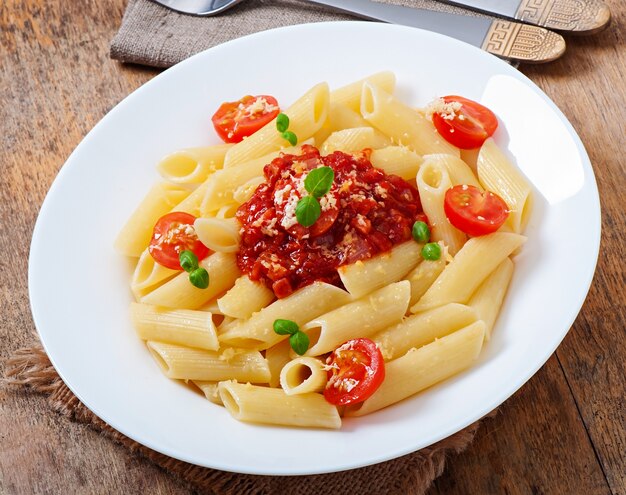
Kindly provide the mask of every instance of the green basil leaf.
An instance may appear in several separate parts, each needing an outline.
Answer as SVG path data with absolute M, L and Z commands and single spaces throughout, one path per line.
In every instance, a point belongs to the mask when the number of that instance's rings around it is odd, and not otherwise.
M 293 321 L 285 319 L 276 319 L 273 324 L 273 329 L 276 334 L 281 335 L 293 335 L 299 331 L 299 326 Z
M 305 354 L 309 347 L 310 342 L 309 338 L 306 334 L 301 331 L 298 331 L 289 337 L 289 341 L 290 345 L 295 352 L 299 355 Z
M 315 223 L 321 214 L 321 208 L 317 199 L 312 196 L 306 196 L 297 203 L 295 212 L 298 223 L 305 227 L 309 227 Z
M 209 285 L 209 275 L 206 269 L 202 268 L 198 268 L 194 270 L 189 274 L 189 279 L 192 285 L 198 288 L 202 289 L 206 289 Z
M 325 166 L 323 166 L 310 171 L 304 182 L 305 189 L 316 198 L 320 198 L 321 197 L 330 191 L 334 178 L 334 172 L 332 168 Z
M 286 114 L 282 113 L 279 113 L 276 119 L 276 127 L 278 131 L 282 133 L 286 131 L 288 129 L 289 125 L 289 118 Z
M 297 145 L 298 140 L 296 134 L 291 131 L 285 131 L 280 135 L 286 140 L 293 146 Z
M 198 268 L 198 259 L 196 255 L 192 251 L 188 250 L 183 250 L 179 255 L 179 262 L 182 269 L 187 272 L 191 272 Z

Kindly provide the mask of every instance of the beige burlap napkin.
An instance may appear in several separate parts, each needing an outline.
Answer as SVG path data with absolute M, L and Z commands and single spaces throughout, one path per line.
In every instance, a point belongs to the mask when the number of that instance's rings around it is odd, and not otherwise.
M 479 422 L 431 446 L 391 461 L 349 471 L 320 475 L 284 477 L 237 474 L 196 466 L 169 457 L 152 450 L 121 434 L 96 416 L 75 397 L 56 372 L 39 342 L 30 347 L 16 351 L 6 364 L 6 383 L 25 393 L 31 391 L 45 394 L 50 405 L 56 411 L 72 420 L 88 425 L 126 448 L 132 453 L 148 459 L 186 484 L 194 492 L 218 495 L 423 495 L 428 489 L 434 480 L 443 473 L 447 456 L 462 452 L 471 442 L 479 427 Z
M 324 21 L 355 20 L 353 16 L 337 13 L 328 8 L 312 4 L 302 0 L 248 0 L 217 16 L 211 17 L 197 17 L 180 14 L 147 0 L 129 0 L 120 30 L 111 42 L 111 57 L 121 61 L 157 67 L 169 67 L 203 50 L 242 36 L 282 26 Z M 382 3 L 390 3 L 412 7 L 478 16 L 482 15 L 460 8 L 448 5 L 432 0 L 376 0 Z

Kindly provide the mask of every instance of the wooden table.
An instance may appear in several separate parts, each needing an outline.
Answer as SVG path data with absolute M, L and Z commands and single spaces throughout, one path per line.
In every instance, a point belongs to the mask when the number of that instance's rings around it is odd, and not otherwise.
M 626 14 L 622 0 L 608 0 L 614 15 L 612 26 L 598 36 L 568 39 L 570 49 L 564 58 L 550 65 L 522 67 L 522 71 L 540 86 L 566 114 L 584 141 L 594 166 L 602 201 L 603 237 L 597 273 L 583 309 L 563 343 L 540 371 L 501 407 L 499 416 L 485 422 L 473 445 L 466 452 L 451 459 L 445 472 L 432 489 L 432 494 L 626 494 L 626 346 L 624 342 L 626 323 L 625 269 L 626 222 L 624 205 L 626 126 Z M 12 351 L 31 342 L 34 329 L 27 294 L 27 262 L 32 229 L 46 192 L 68 155 L 92 127 L 121 99 L 157 74 L 158 70 L 122 65 L 109 59 L 108 45 L 120 23 L 125 1 L 3 0 L 0 10 L 0 126 L 3 135 L 0 150 L 0 236 L 2 276 L 0 306 L 0 359 L 6 359 Z M 89 429 L 51 412 L 42 396 L 5 392 L 0 397 L 0 493 L 65 493 L 188 494 L 184 486 L 143 459 L 135 457 Z

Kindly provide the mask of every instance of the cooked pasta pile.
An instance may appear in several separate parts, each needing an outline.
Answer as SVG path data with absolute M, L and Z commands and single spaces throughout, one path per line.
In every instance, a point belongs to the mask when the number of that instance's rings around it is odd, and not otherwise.
M 385 71 L 331 92 L 325 82 L 313 87 L 283 112 L 298 143 L 293 147 L 277 129 L 274 120 L 238 143 L 186 149 L 168 156 L 156 167 L 163 180 L 153 186 L 121 231 L 114 245 L 121 254 L 138 259 L 130 286 L 135 299 L 131 304 L 132 324 L 167 377 L 196 385 L 211 402 L 222 405 L 236 420 L 304 427 L 340 428 L 343 416 L 361 416 L 392 405 L 472 366 L 489 339 L 514 270 L 512 258 L 526 239 L 521 235 L 529 213 L 530 185 L 489 137 L 475 154 L 459 150 L 437 132 L 427 109 L 414 109 L 394 97 L 395 75 Z M 377 175 L 370 202 L 385 206 L 390 184 L 399 184 L 398 197 L 419 193 L 418 207 L 407 209 L 395 224 L 403 226 L 370 243 L 377 223 L 365 214 L 353 213 L 356 223 L 340 215 L 352 199 L 345 200 L 346 180 L 336 181 L 319 198 L 321 221 L 346 223 L 340 247 L 336 231 L 301 225 L 288 216 L 291 186 L 268 190 L 269 164 L 273 164 L 277 180 L 295 180 L 328 163 L 323 159 L 337 152 L 368 162 L 364 174 Z M 494 233 L 472 236 L 452 225 L 444 208 L 445 192 L 460 184 L 495 193 L 508 204 L 508 218 Z M 151 244 L 158 220 L 171 212 L 182 212 L 196 219 L 190 232 L 211 251 L 188 268 L 156 262 Z M 243 272 L 241 254 L 253 231 L 264 249 L 277 234 L 298 244 L 305 273 L 307 253 L 319 248 L 319 259 L 336 255 L 339 266 L 325 270 L 323 279 L 299 279 L 295 285 L 294 271 L 284 274 L 283 258 L 266 257 L 261 250 L 253 251 Z M 358 390 L 363 376 L 347 377 L 340 387 L 332 371 L 340 368 L 339 353 L 366 353 L 353 342 L 366 339 L 382 357 L 378 381 L 364 398 L 344 401 Z M 439 256 L 424 256 L 424 239 L 414 239 L 404 224 L 422 215 Z M 275 218 L 249 206 L 264 192 L 273 207 L 285 209 Z M 189 282 L 197 270 L 206 271 L 208 284 L 204 289 Z M 257 229 L 247 231 L 242 225 L 244 209 L 248 214 Z M 333 388 L 342 388 L 342 399 L 332 404 Z M 296 171 L 298 159 L 317 160 Z M 301 187 L 291 206 L 308 193 Z M 370 250 L 356 249 L 358 239 Z

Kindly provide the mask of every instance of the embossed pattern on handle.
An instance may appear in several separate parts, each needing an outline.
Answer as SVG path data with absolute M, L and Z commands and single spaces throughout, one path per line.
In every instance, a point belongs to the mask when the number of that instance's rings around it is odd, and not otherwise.
M 497 20 L 492 23 L 481 48 L 493 54 L 501 57 L 515 59 L 521 62 L 532 63 L 540 63 L 552 61 L 561 56 L 565 51 L 565 40 L 558 34 L 543 28 L 513 22 Z
M 588 34 L 599 31 L 608 25 L 611 17 L 609 8 L 600 0 L 522 0 L 514 18 L 521 21 L 544 26 L 551 29 L 562 30 Z

